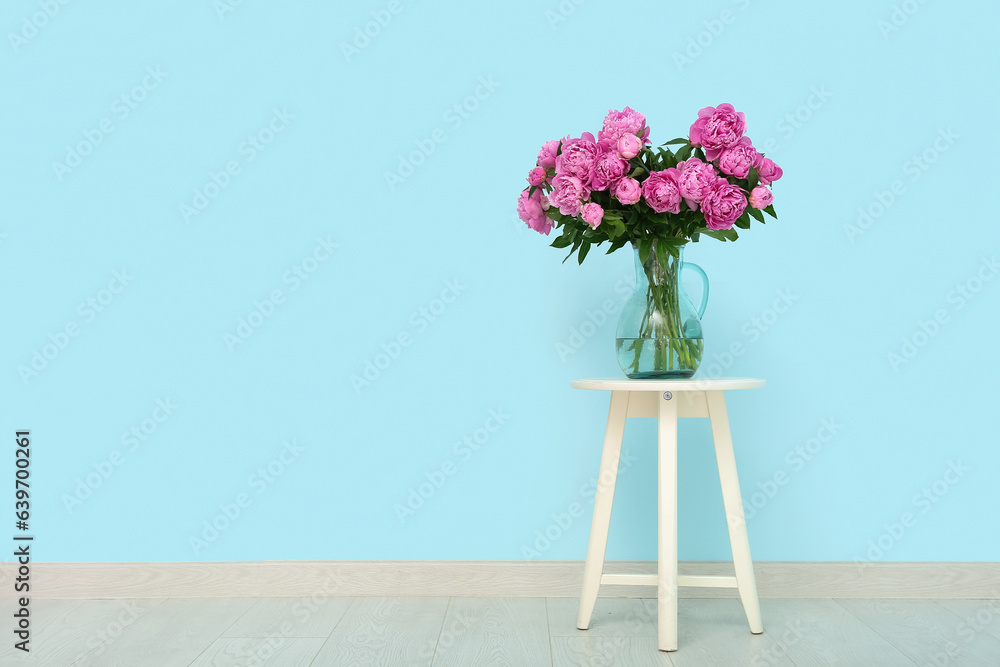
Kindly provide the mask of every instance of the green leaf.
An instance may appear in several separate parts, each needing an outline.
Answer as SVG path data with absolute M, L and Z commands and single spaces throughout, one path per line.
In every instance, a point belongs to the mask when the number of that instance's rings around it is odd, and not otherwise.
M 748 192 L 754 189 L 758 185 L 759 181 L 759 176 L 757 170 L 751 166 L 748 176 L 748 185 L 747 190 Z
M 676 151 L 675 156 L 678 162 L 683 161 L 689 158 L 693 151 L 693 147 L 689 145 L 686 145 Z
M 627 223 L 630 226 L 634 225 L 638 218 L 638 210 L 633 208 L 630 213 Z
M 591 247 L 591 243 L 588 241 L 584 241 L 579 251 L 578 260 L 578 264 L 582 264 Z
M 777 220 L 777 216 L 772 204 L 767 206 L 763 210 Z
M 747 213 L 755 219 L 764 224 L 764 217 L 760 210 L 754 208 L 750 206 L 748 206 L 745 211 L 745 215 Z
M 697 147 L 694 152 L 695 157 L 698 157 L 701 161 L 706 161 L 706 156 L 703 149 L 701 147 Z
M 750 219 L 745 210 L 744 212 L 735 222 L 735 226 L 744 229 L 749 229 L 751 225 Z
M 663 146 L 685 144 L 689 143 L 687 138 L 677 138 L 660 145 Z
M 579 237 L 575 237 L 572 248 L 562 262 L 564 263 L 575 253 L 582 243 L 582 239 Z M 575 229 L 574 232 L 575 235 Z
M 571 238 L 566 235 L 562 235 L 553 240 L 549 247 L 558 248 L 563 248 L 568 247 L 571 243 Z
M 728 240 L 726 236 L 722 231 L 708 229 L 704 229 L 699 231 L 700 234 L 719 240 L 724 242 Z
M 723 235 L 730 241 L 734 241 L 738 240 L 738 233 L 735 228 L 731 228 L 727 230 L 722 230 Z
M 628 243 L 628 237 L 623 236 L 614 240 L 611 244 L 606 254 L 610 254 L 615 251 L 619 249 Z
M 640 263 L 645 264 L 649 256 L 650 252 L 652 248 L 652 239 L 648 237 L 642 239 L 640 243 L 639 251 L 639 255 Z
M 679 237 L 665 237 L 662 239 L 674 246 L 680 246 L 688 243 L 688 239 L 683 238 Z
M 669 255 L 677 252 L 676 248 L 672 248 L 669 244 L 660 239 L 656 243 L 656 251 L 657 259 L 661 267 L 667 267 L 669 264 Z

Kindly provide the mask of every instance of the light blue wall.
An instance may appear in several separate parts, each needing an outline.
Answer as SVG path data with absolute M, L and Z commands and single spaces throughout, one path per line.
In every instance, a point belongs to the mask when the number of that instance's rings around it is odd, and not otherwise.
M 535 559 L 582 559 L 589 528 L 589 484 L 597 472 L 607 395 L 570 390 L 572 378 L 619 374 L 612 349 L 616 314 L 591 329 L 588 313 L 620 305 L 633 260 L 627 253 L 593 256 L 579 268 L 514 219 L 514 202 L 542 141 L 598 128 L 607 108 L 630 105 L 646 113 L 656 141 L 683 135 L 700 107 L 730 101 L 747 114 L 751 137 L 785 168 L 775 189 L 780 220 L 748 232 L 737 244 L 700 243 L 687 253 L 712 276 L 712 295 L 705 323 L 708 356 L 726 374 L 766 377 L 767 389 L 731 395 L 730 408 L 754 554 L 760 560 L 997 560 L 999 555 L 996 419 L 1000 277 L 983 265 L 1000 252 L 996 210 L 997 7 L 983 2 L 971 9 L 940 2 L 555 2 L 245 2 L 209 1 L 68 3 L 47 19 L 35 0 L 15 0 L 3 4 L 0 251 L 3 327 L 1 431 L 33 430 L 33 527 L 41 560 L 521 559 L 547 529 Z M 726 533 L 707 423 L 681 426 L 681 558 L 727 559 Z M 609 558 L 655 559 L 655 457 L 653 424 L 637 422 L 625 434 L 631 465 L 620 478 Z M 389 6 L 398 10 L 365 46 L 345 56 L 342 46 Z M 52 166 L 103 124 L 103 139 L 66 174 Z M 418 142 L 435 148 L 400 184 L 385 181 Z M 397 510 L 428 479 L 444 480 L 411 516 Z M 914 337 L 922 346 L 895 368 L 889 356 Z M 368 386 L 351 386 L 369 362 L 384 366 Z M 481 98 L 464 118 L 452 109 L 478 91 Z M 859 207 L 877 214 L 855 235 Z M 406 343 L 392 359 L 378 356 L 402 336 Z M 770 310 L 783 293 L 793 302 L 780 316 Z M 0 479 L 13 477 L 12 451 L 7 451 Z M 36 351 L 51 356 L 26 377 Z M 979 289 L 971 298 L 957 296 L 959 284 Z M 185 220 L 181 205 L 204 208 Z M 724 358 L 735 341 L 744 354 Z M 225 529 L 201 535 L 212 520 Z

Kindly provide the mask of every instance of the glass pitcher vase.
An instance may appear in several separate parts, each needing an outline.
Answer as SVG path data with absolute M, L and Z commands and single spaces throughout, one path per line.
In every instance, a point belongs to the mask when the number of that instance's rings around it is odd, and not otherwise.
M 708 300 L 709 286 L 707 275 L 699 265 L 683 261 L 683 247 L 679 249 L 678 257 L 669 256 L 666 265 L 661 265 L 654 247 L 643 264 L 638 247 L 634 244 L 636 278 L 635 290 L 624 306 L 618 323 L 616 345 L 618 363 L 627 377 L 635 379 L 680 379 L 692 377 L 700 365 L 704 349 L 701 322 Z M 696 310 L 681 284 L 681 271 L 686 268 L 694 270 L 701 277 L 703 284 L 701 303 Z

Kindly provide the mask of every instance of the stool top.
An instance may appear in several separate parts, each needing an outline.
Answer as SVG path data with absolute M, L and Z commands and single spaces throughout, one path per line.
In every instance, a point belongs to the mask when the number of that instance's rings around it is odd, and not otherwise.
M 754 378 L 703 378 L 681 379 L 639 379 L 617 378 L 576 379 L 570 383 L 573 388 L 591 390 L 644 391 L 714 391 L 748 389 L 759 388 L 765 386 L 765 380 Z

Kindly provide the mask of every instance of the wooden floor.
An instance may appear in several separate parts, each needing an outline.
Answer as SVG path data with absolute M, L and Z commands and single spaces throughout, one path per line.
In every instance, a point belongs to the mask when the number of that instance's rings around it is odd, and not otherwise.
M 746 666 L 811 665 L 886 667 L 895 665 L 1000 666 L 1000 600 L 954 600 L 762 599 L 765 634 L 751 635 L 737 599 L 680 599 L 679 651 L 669 654 L 656 651 L 656 600 L 600 598 L 589 631 L 575 629 L 577 600 L 565 598 L 204 598 L 153 600 L 40 600 L 32 603 L 31 654 L 15 650 L 8 630 L 0 650 L 0 665 L 156 667 L 187 666 L 394 666 L 472 667 L 480 665 L 539 666 Z

